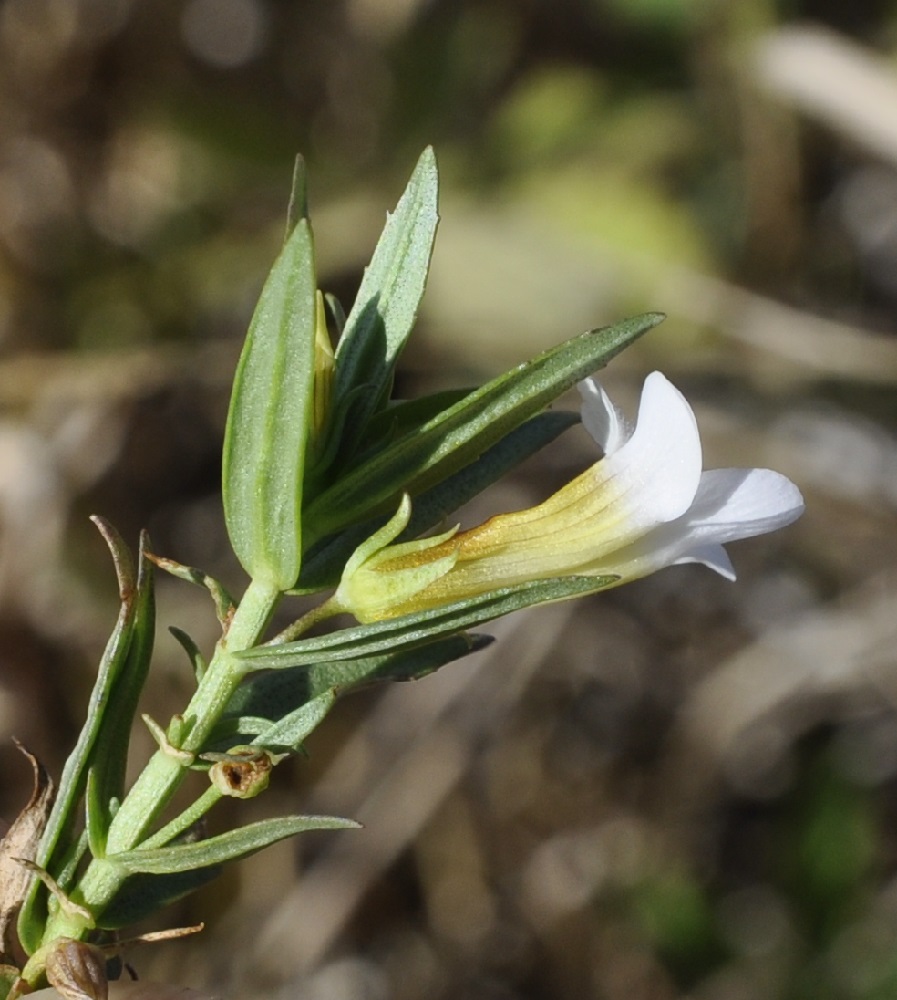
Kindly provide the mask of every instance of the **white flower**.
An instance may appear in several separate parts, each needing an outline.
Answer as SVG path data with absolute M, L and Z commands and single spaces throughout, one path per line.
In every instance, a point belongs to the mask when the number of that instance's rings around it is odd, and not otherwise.
M 582 422 L 605 453 L 605 475 L 627 485 L 619 491 L 626 496 L 627 521 L 648 528 L 612 554 L 613 572 L 627 579 L 642 576 L 669 565 L 698 561 L 732 580 L 736 574 L 722 544 L 773 531 L 798 519 L 805 506 L 798 488 L 784 475 L 767 469 L 721 469 L 701 472 L 701 444 L 694 413 L 683 395 L 658 371 L 645 380 L 635 432 L 630 432 L 624 419 L 595 379 L 584 380 L 578 387 L 583 398 Z
M 524 510 L 498 515 L 470 530 L 395 546 L 388 544 L 403 528 L 409 513 L 407 501 L 393 521 L 360 548 L 347 567 L 334 600 L 364 622 L 444 605 L 494 590 L 531 581 L 567 576 L 615 577 L 614 585 L 641 577 L 666 566 L 688 562 L 701 562 L 732 580 L 735 574 L 722 544 L 771 531 L 795 520 L 804 508 L 799 490 L 785 476 L 767 469 L 727 469 L 702 472 L 701 442 L 694 413 L 685 398 L 660 372 L 654 372 L 645 380 L 635 429 L 631 429 L 595 380 L 580 382 L 583 422 L 604 453 L 600 460 L 541 504 Z

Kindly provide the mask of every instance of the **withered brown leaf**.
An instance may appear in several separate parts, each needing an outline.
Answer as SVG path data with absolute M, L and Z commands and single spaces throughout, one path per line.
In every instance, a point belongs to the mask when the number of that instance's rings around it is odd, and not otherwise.
M 14 738 L 15 745 L 30 761 L 34 774 L 34 788 L 29 801 L 0 841 L 0 962 L 18 959 L 19 948 L 15 932 L 16 919 L 33 875 L 18 859 L 34 860 L 39 842 L 53 804 L 55 789 L 52 781 L 42 763 Z

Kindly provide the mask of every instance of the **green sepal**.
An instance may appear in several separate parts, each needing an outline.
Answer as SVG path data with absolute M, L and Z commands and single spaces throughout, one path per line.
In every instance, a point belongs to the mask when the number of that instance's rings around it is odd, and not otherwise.
M 597 370 L 639 336 L 663 320 L 663 315 L 654 313 L 635 317 L 607 328 L 587 332 L 498 377 L 365 462 L 359 464 L 313 500 L 304 513 L 307 544 L 375 515 L 395 508 L 402 493 L 420 494 L 471 462 L 577 382 Z
M 97 919 L 97 928 L 104 930 L 117 930 L 134 924 L 155 913 L 160 909 L 197 890 L 221 874 L 221 866 L 211 865 L 196 869 L 161 875 L 137 874 L 127 878 L 119 892 Z
M 414 499 L 409 524 L 399 537 L 399 541 L 409 540 L 441 523 L 462 506 L 579 421 L 579 414 L 571 411 L 548 411 L 538 414 L 511 432 L 471 463 Z M 347 561 L 359 546 L 385 523 L 386 518 L 378 518 L 353 527 L 323 543 L 305 557 L 296 592 L 309 593 L 336 586 Z
M 372 656 L 381 652 L 408 649 L 441 636 L 459 631 L 533 605 L 561 601 L 591 594 L 607 587 L 617 581 L 617 576 L 579 577 L 574 576 L 530 582 L 496 590 L 444 606 L 365 625 L 355 626 L 322 636 L 275 645 L 266 645 L 235 654 L 247 671 L 290 667 Z
M 294 816 L 263 820 L 201 841 L 148 850 L 132 850 L 108 859 L 130 873 L 145 873 L 161 875 L 197 869 L 249 856 L 277 842 L 305 831 L 324 829 L 356 829 L 360 825 L 349 819 L 325 816 Z
M 365 273 L 336 350 L 333 392 L 334 407 L 338 410 L 343 400 L 354 394 L 349 420 L 344 423 L 340 441 L 339 457 L 344 461 L 351 456 L 370 418 L 385 403 L 391 389 L 396 363 L 412 329 L 424 291 L 437 224 L 438 175 L 434 151 L 428 147 L 421 156 L 394 213 L 390 215 Z M 363 385 L 365 392 L 356 392 Z
M 301 217 L 287 241 L 264 286 L 248 332 L 235 377 L 227 421 L 223 453 L 223 499 L 227 530 L 235 553 L 249 576 L 286 591 L 298 578 L 301 559 L 301 513 L 306 444 L 312 427 L 314 367 L 315 298 L 316 286 L 313 240 L 308 220 Z
M 121 604 L 118 618 L 99 664 L 97 678 L 89 700 L 86 720 L 74 747 L 67 760 L 59 784 L 56 799 L 36 854 L 35 862 L 60 881 L 58 857 L 72 850 L 77 807 L 84 793 L 88 769 L 99 734 L 109 716 L 108 710 L 114 685 L 127 660 L 138 602 L 138 588 L 129 551 L 114 528 L 102 518 L 92 518 L 110 549 L 117 574 Z M 38 947 L 46 915 L 46 892 L 40 880 L 35 880 L 19 914 L 18 925 L 19 939 L 24 949 L 31 955 Z

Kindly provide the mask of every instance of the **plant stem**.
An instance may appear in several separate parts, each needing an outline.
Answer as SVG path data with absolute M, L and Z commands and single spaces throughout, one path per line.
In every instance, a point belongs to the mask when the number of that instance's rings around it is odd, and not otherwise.
M 146 850 L 164 846 L 203 817 L 210 808 L 223 797 L 221 792 L 211 784 L 191 805 L 169 823 L 146 840 L 141 843 L 140 848 Z
M 114 857 L 140 846 L 146 840 L 147 832 L 168 803 L 188 770 L 165 750 L 159 749 L 151 758 L 122 803 L 109 828 L 106 858 L 93 859 L 71 896 L 73 900 L 98 916 L 114 897 L 128 874 Z M 234 655 L 258 644 L 282 595 L 274 585 L 255 580 L 250 583 L 225 633 L 219 641 L 209 666 L 184 713 L 185 735 L 177 749 L 191 753 L 198 752 L 226 707 L 245 672 Z M 91 928 L 84 919 L 61 908 L 48 919 L 43 938 L 43 947 L 61 935 L 81 940 Z M 38 951 L 26 967 L 28 981 L 34 985 L 43 973 L 43 964 Z
M 295 640 L 315 625 L 342 612 L 342 608 L 331 597 L 302 616 L 270 640 L 266 645 L 277 645 Z

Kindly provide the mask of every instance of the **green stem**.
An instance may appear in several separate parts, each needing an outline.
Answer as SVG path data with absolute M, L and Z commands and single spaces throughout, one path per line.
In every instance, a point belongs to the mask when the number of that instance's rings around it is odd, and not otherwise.
M 73 900 L 94 914 L 100 914 L 116 895 L 128 874 L 114 857 L 142 845 L 150 828 L 172 798 L 188 769 L 161 748 L 151 758 L 122 803 L 109 828 L 106 859 L 93 859 L 72 895 Z M 214 654 L 208 668 L 184 713 L 185 735 L 178 749 L 192 753 L 199 751 L 230 700 L 243 675 L 243 668 L 234 655 L 258 644 L 281 597 L 280 591 L 271 584 L 254 580 L 250 584 Z M 86 920 L 61 909 L 48 920 L 43 937 L 44 946 L 60 936 L 82 939 L 91 928 Z M 34 985 L 43 974 L 43 960 L 39 951 L 27 965 L 28 981 Z
M 266 645 L 276 645 L 295 640 L 315 625 L 342 612 L 344 609 L 336 603 L 335 599 L 331 597 L 302 616 L 269 641 Z
M 176 837 L 188 829 L 195 823 L 202 818 L 209 809 L 222 798 L 222 793 L 211 784 L 192 805 L 154 834 L 139 845 L 142 850 L 152 849 L 164 846 Z

